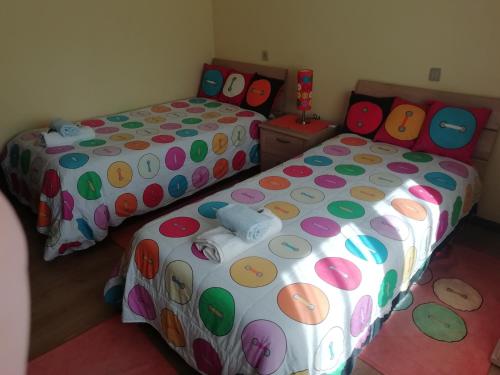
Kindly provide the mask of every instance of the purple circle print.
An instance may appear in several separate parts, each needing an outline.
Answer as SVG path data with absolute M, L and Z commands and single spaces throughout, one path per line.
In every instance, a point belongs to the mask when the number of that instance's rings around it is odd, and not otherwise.
M 107 126 L 109 127 L 103 127 L 95 129 L 95 133 L 100 134 L 111 134 L 119 131 L 119 128 L 117 127 Z
M 156 313 L 153 300 L 149 293 L 143 286 L 139 285 L 135 285 L 130 291 L 128 295 L 128 304 L 130 308 L 134 313 L 143 317 L 148 320 L 154 320 L 156 317 Z
M 231 196 L 234 201 L 241 203 L 247 204 L 251 204 L 259 202 L 263 200 L 264 200 L 265 196 L 262 192 L 256 189 L 245 188 L 241 188 L 236 190 L 232 192 Z
M 301 228 L 306 232 L 314 236 L 324 238 L 334 237 L 340 233 L 340 226 L 334 221 L 327 218 L 314 216 L 306 219 L 301 222 Z
M 45 152 L 48 154 L 58 154 L 70 151 L 74 149 L 74 147 L 69 145 L 64 145 L 66 146 L 60 146 L 50 147 L 46 148 Z
M 160 128 L 166 130 L 174 130 L 178 129 L 182 127 L 180 124 L 176 123 L 166 123 L 161 125 L 160 124 Z
M 274 322 L 266 320 L 257 320 L 248 324 L 244 329 L 241 336 L 242 346 L 245 357 L 248 363 L 262 375 L 268 375 L 277 371 L 281 365 L 285 357 L 287 349 L 286 337 L 282 329 Z
M 324 188 L 331 189 L 341 188 L 346 185 L 346 180 L 340 177 L 333 175 L 323 175 L 316 177 L 314 181 L 316 185 L 317 185 Z
M 413 174 L 418 172 L 419 170 L 417 166 L 413 164 L 405 162 L 392 162 L 388 164 L 387 163 L 388 170 L 389 169 L 394 172 L 404 174 Z
M 344 156 L 350 154 L 351 151 L 347 147 L 338 145 L 328 145 L 323 147 L 323 152 L 330 155 L 337 156 Z
M 444 169 L 454 174 L 464 178 L 467 178 L 469 174 L 467 167 L 463 164 L 458 162 L 449 160 L 450 161 L 447 160 L 439 162 L 439 165 Z
M 205 123 L 198 126 L 198 130 L 199 129 L 203 131 L 214 131 L 218 129 L 219 127 L 219 125 L 215 123 L 209 122 L 210 123 Z
M 209 181 L 210 175 L 209 170 L 205 167 L 203 166 L 196 168 L 192 175 L 192 183 L 195 188 L 199 188 L 203 186 Z
M 356 337 L 360 335 L 366 328 L 370 322 L 372 313 L 373 305 L 372 299 L 369 295 L 365 295 L 358 301 L 355 307 L 351 318 L 350 327 L 350 331 L 352 336 Z

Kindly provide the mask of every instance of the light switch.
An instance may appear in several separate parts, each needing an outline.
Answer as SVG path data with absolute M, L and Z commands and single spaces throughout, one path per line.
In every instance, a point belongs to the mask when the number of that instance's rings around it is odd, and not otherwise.
M 441 68 L 433 67 L 431 67 L 429 73 L 429 81 L 433 81 L 437 82 L 440 81 L 441 72 Z

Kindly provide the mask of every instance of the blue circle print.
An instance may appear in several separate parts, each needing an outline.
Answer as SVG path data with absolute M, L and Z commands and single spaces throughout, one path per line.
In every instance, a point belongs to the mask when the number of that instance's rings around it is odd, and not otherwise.
M 217 201 L 213 201 L 211 202 L 207 202 L 198 207 L 198 213 L 204 217 L 211 219 L 216 219 L 216 216 L 217 210 L 228 205 L 227 204 L 226 202 Z
M 59 164 L 63 167 L 69 169 L 76 169 L 81 167 L 86 164 L 90 157 L 86 154 L 80 153 L 70 153 L 63 156 L 59 159 Z
M 210 69 L 205 71 L 203 76 L 201 88 L 204 93 L 209 96 L 214 96 L 218 94 L 221 90 L 223 85 L 223 77 L 222 73 L 218 70 Z
M 193 104 L 201 104 L 206 102 L 207 100 L 203 98 L 191 98 L 193 99 L 189 99 L 188 101 Z
M 198 131 L 193 129 L 181 129 L 183 130 L 178 130 L 176 133 L 176 135 L 183 137 L 189 137 L 194 136 L 198 134 Z
M 431 172 L 426 174 L 425 173 L 424 177 L 427 181 L 434 185 L 448 190 L 453 191 L 456 189 L 457 184 L 455 180 L 455 179 L 444 173 L 440 172 Z
M 388 252 L 384 244 L 374 237 L 367 235 L 361 235 L 348 239 L 345 243 L 347 250 L 359 258 L 368 261 L 373 260 L 376 264 L 381 264 L 385 262 L 388 256 Z
M 94 237 L 93 232 L 87 221 L 82 218 L 80 218 L 75 221 L 77 221 L 78 229 L 86 239 L 90 240 L 94 240 Z
M 188 182 L 185 176 L 181 175 L 177 175 L 171 180 L 168 187 L 168 191 L 171 196 L 175 198 L 181 197 L 186 191 L 188 186 Z
M 314 166 L 327 166 L 332 164 L 332 159 L 329 158 L 324 156 L 314 155 L 313 156 L 309 156 L 304 159 L 304 163 Z
M 258 144 L 252 147 L 249 154 L 250 160 L 252 163 L 257 164 L 260 162 L 260 149 Z
M 123 122 L 128 120 L 129 118 L 128 116 L 122 115 L 111 115 L 113 116 L 108 116 L 107 119 L 112 122 Z
M 448 149 L 458 149 L 467 145 L 473 138 L 477 125 L 476 119 L 471 112 L 461 108 L 449 107 L 445 107 L 435 113 L 431 120 L 429 128 L 429 136 L 434 143 L 440 147 Z

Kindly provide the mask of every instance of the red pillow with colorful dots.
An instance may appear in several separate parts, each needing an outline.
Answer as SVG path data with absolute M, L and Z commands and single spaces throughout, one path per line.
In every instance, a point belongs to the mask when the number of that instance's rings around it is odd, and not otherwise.
M 364 136 L 369 138 L 373 137 L 380 126 L 389 114 L 394 98 L 395 97 L 375 97 L 367 95 L 359 94 L 353 91 L 350 96 L 349 105 L 345 120 L 345 125 L 350 132 Z
M 231 70 L 225 67 L 220 66 L 216 65 L 204 64 L 201 80 L 198 93 L 199 97 L 211 98 L 212 99 L 217 99 L 223 88 L 226 77 L 230 74 Z
M 255 111 L 260 113 L 267 117 L 268 117 L 271 112 L 273 105 L 275 99 L 284 83 L 283 80 L 267 77 L 257 74 L 255 74 L 249 87 L 244 100 L 241 106 L 243 108 Z
M 391 111 L 382 126 L 380 127 L 375 136 L 375 141 L 383 142 L 403 147 L 410 148 L 415 144 L 425 120 L 426 114 L 427 106 L 413 103 L 400 98 L 395 98 Z
M 228 74 L 225 83 L 219 95 L 218 99 L 219 101 L 235 105 L 240 106 L 243 101 L 254 76 L 254 73 L 244 73 L 233 70 Z
M 415 151 L 423 151 L 445 156 L 471 164 L 471 160 L 474 149 L 482 130 L 485 126 L 492 111 L 486 108 L 468 108 L 449 105 L 439 101 L 434 101 L 427 112 L 427 116 L 417 141 L 413 149 Z

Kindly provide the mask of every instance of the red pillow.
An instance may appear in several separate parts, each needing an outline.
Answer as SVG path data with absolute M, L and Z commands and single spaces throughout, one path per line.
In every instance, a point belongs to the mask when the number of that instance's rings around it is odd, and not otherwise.
M 345 119 L 345 124 L 348 130 L 355 134 L 361 135 L 364 137 L 373 138 L 376 132 L 390 112 L 394 97 L 375 97 L 357 93 L 352 91 L 350 96 L 349 103 Z
M 476 144 L 482 130 L 485 126 L 492 111 L 486 108 L 469 108 L 452 106 L 439 101 L 434 101 L 428 111 L 426 119 L 419 137 L 413 149 L 415 151 L 423 151 L 449 157 L 471 164 L 471 158 Z
M 415 144 L 425 119 L 427 106 L 413 103 L 401 98 L 395 98 L 390 112 L 384 123 L 377 132 L 375 137 L 375 141 L 379 141 L 403 147 L 410 148 Z
M 225 80 L 231 71 L 231 69 L 225 67 L 214 65 L 204 64 L 203 70 L 198 93 L 198 97 L 202 97 L 214 99 L 218 99 L 218 97 L 224 85 Z
M 235 70 L 231 70 L 226 79 L 223 87 L 219 95 L 218 99 L 219 101 L 235 105 L 240 106 L 246 94 L 254 76 L 254 73 L 243 73 Z

